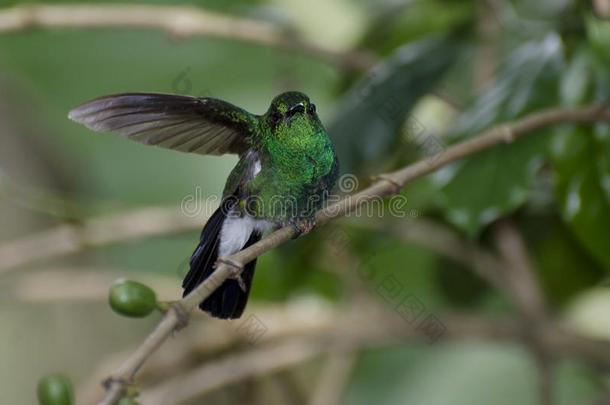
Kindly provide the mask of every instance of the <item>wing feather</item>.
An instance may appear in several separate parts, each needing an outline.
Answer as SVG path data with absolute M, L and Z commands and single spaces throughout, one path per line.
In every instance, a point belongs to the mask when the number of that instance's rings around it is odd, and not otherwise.
M 151 93 L 128 93 L 97 98 L 70 111 L 69 118 L 84 125 L 97 132 L 114 132 L 138 142 L 186 152 L 219 155 L 227 153 L 243 153 L 252 145 L 256 126 L 256 116 L 238 107 L 218 99 Z

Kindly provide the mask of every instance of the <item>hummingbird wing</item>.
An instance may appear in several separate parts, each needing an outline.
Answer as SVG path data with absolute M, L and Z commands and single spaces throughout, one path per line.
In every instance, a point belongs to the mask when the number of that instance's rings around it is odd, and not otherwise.
M 252 114 L 227 102 L 212 98 L 201 98 L 166 94 L 144 93 L 127 93 L 102 97 L 86 103 L 70 111 L 69 118 L 97 132 L 114 132 L 141 143 L 192 153 L 218 155 L 229 153 L 241 154 L 251 147 L 255 131 L 257 118 Z

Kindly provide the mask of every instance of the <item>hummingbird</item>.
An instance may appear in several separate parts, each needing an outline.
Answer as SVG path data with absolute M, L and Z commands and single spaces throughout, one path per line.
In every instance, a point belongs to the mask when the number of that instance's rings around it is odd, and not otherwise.
M 338 178 L 339 165 L 335 149 L 317 113 L 315 104 L 304 93 L 292 91 L 275 96 L 265 114 L 257 115 L 217 98 L 148 93 L 128 93 L 105 96 L 80 105 L 69 112 L 69 118 L 97 132 L 113 132 L 143 144 L 158 146 L 183 152 L 207 155 L 238 154 L 239 160 L 226 181 L 220 205 L 207 221 L 201 233 L 199 242 L 190 259 L 190 269 L 182 283 L 184 297 L 212 274 L 219 259 L 229 256 L 258 242 L 266 231 L 289 225 L 294 227 L 296 237 L 308 233 L 315 225 L 315 212 L 323 206 Z M 256 258 L 245 265 L 241 275 L 227 280 L 199 305 L 200 309 L 219 319 L 237 319 L 243 314 L 249 296 L 256 265 Z

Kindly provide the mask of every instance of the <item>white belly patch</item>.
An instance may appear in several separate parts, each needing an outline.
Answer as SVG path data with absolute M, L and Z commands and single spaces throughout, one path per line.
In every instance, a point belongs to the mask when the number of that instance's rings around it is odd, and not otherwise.
M 270 228 L 272 224 L 271 222 L 264 220 L 260 220 L 247 216 L 236 218 L 227 218 L 224 222 L 220 234 L 219 257 L 226 257 L 239 251 L 243 248 L 253 232 L 256 231 L 263 232 Z

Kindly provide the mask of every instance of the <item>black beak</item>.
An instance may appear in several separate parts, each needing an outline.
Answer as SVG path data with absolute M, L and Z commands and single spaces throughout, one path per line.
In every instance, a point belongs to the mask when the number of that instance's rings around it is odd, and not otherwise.
M 302 103 L 298 103 L 290 108 L 287 113 L 287 115 L 289 118 L 293 116 L 298 113 L 304 113 L 305 111 L 305 105 Z

